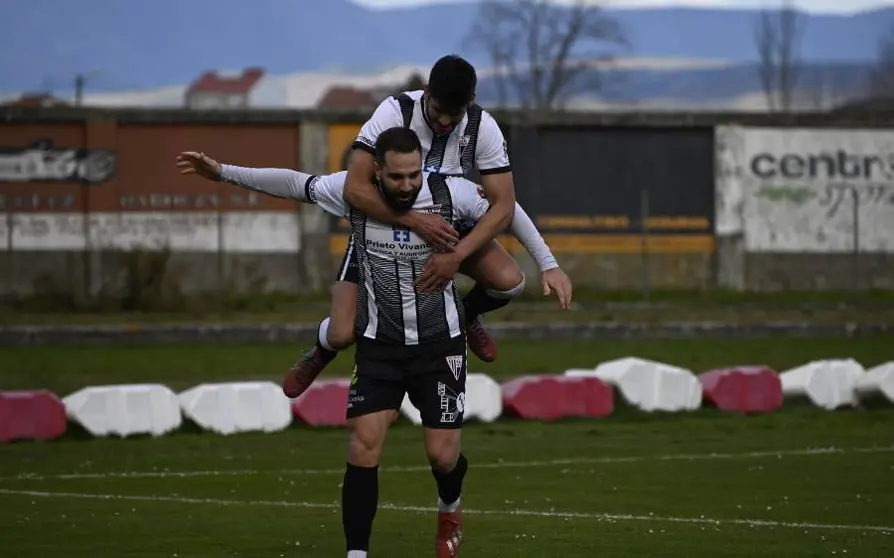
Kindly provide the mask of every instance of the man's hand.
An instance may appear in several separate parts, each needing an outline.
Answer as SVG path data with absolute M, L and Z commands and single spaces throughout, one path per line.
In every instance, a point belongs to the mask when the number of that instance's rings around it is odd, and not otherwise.
M 435 292 L 439 290 L 444 290 L 447 284 L 458 272 L 462 260 L 456 253 L 438 253 L 429 257 L 424 266 L 416 284 L 420 292 Z
M 177 158 L 177 166 L 180 170 L 180 174 L 185 175 L 195 174 L 204 178 L 215 181 L 220 181 L 221 177 L 221 164 L 203 153 L 193 152 L 183 152 Z
M 455 246 L 459 240 L 458 232 L 444 219 L 438 214 L 413 212 L 412 225 L 410 229 L 428 243 L 442 250 L 453 251 Z
M 541 273 L 540 278 L 544 296 L 549 296 L 554 290 L 561 308 L 567 310 L 570 308 L 572 297 L 572 288 L 571 281 L 561 268 L 557 267 Z

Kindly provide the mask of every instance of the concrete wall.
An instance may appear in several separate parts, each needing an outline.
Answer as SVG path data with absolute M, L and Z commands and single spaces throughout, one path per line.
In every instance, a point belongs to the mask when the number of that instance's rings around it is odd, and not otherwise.
M 104 212 L 129 218 L 142 209 L 154 215 L 197 213 L 213 220 L 216 213 L 279 216 L 286 220 L 270 229 L 274 239 L 239 238 L 252 232 L 247 225 L 232 224 L 225 246 L 243 246 L 218 252 L 199 243 L 175 250 L 167 261 L 160 290 L 168 293 L 321 292 L 331 283 L 344 246 L 330 218 L 316 208 L 263 197 L 250 199 L 229 185 L 207 184 L 177 176 L 172 159 L 181 150 L 200 149 L 222 160 L 250 166 L 279 166 L 323 174 L 342 168 L 344 149 L 365 114 L 279 111 L 190 111 L 34 109 L 0 109 L 0 149 L 20 149 L 39 138 L 52 138 L 57 147 L 110 150 L 117 154 L 115 175 L 98 185 L 76 178 L 2 182 L 0 205 L 8 217 L 0 226 L 0 242 L 12 243 L 9 223 L 20 232 L 22 217 L 37 219 L 51 213 L 74 219 Z M 697 199 L 712 191 L 713 173 L 705 157 L 670 155 L 668 149 L 708 150 L 712 126 L 721 123 L 824 127 L 885 125 L 886 120 L 858 115 L 803 114 L 780 117 L 772 115 L 557 115 L 535 121 L 517 113 L 495 114 L 506 124 L 521 200 L 534 218 L 579 210 L 590 214 L 627 211 L 631 224 L 618 230 L 563 230 L 541 225 L 560 262 L 577 285 L 618 289 L 667 288 L 721 288 L 772 290 L 788 288 L 894 288 L 894 256 L 862 254 L 746 254 L 740 238 L 716 237 L 709 231 L 652 232 L 646 253 L 641 253 L 637 207 L 627 207 L 636 196 L 606 195 L 619 208 L 604 209 L 597 190 L 579 188 L 580 205 L 566 195 L 570 209 L 562 209 L 552 199 L 542 212 L 540 206 L 549 196 L 551 169 L 562 163 L 566 177 L 578 176 L 575 165 L 599 187 L 651 189 L 673 161 L 687 160 L 685 179 L 678 171 L 662 183 L 663 189 L 683 189 Z M 65 292 L 85 297 L 126 292 L 129 273 L 138 259 L 140 272 L 149 276 L 154 255 L 109 250 L 93 242 L 86 248 L 0 250 L 0 293 L 7 295 Z M 564 159 L 561 155 L 590 133 L 593 150 L 602 151 L 622 140 L 639 156 L 630 158 L 621 150 L 611 156 Z M 530 288 L 537 288 L 537 270 L 516 244 L 503 238 L 528 275 Z M 264 240 L 286 247 L 253 252 L 250 244 Z M 674 211 L 675 198 L 664 194 L 669 208 Z

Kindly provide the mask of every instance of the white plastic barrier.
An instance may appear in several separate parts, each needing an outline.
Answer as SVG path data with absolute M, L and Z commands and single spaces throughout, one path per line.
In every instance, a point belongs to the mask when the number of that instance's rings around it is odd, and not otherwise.
M 235 433 L 255 431 L 272 432 L 283 430 L 289 427 L 292 421 L 290 401 L 283 393 L 281 387 L 275 383 L 258 381 L 209 384 L 202 384 L 189 389 L 179 394 L 180 405 L 185 415 L 204 429 L 226 435 Z
M 159 436 L 179 428 L 182 422 L 180 407 L 176 394 L 166 386 L 158 384 L 131 384 L 87 387 L 71 394 L 62 400 L 68 417 L 81 425 L 94 436 L 106 436 L 111 435 L 126 436 L 144 434 Z
M 827 360 L 814 361 L 784 372 L 780 374 L 783 392 L 786 397 L 799 396 L 805 396 L 815 405 L 826 410 L 833 410 L 843 406 L 852 406 L 856 404 L 855 386 L 858 380 L 865 372 L 861 364 L 852 359 Z
M 566 370 L 565 375 L 574 376 L 595 377 L 617 388 L 628 403 L 644 411 L 662 411 L 673 412 L 699 409 L 702 399 L 702 387 L 697 377 L 692 371 L 668 364 L 632 357 L 628 357 L 602 363 L 593 370 L 581 369 Z
M 487 375 L 473 373 L 467 375 L 466 388 L 466 397 L 465 420 L 473 418 L 483 422 L 493 422 L 501 416 L 503 410 L 501 389 L 499 383 Z
M 464 411 L 464 421 L 475 419 L 485 422 L 492 422 L 498 419 L 502 413 L 502 396 L 499 384 L 489 376 L 483 374 L 469 373 L 466 380 L 466 391 L 462 394 L 455 394 L 445 393 L 441 395 L 442 401 L 442 412 L 451 413 L 458 409 Z M 401 404 L 400 413 L 417 426 L 422 423 L 420 413 L 406 394 Z
M 855 383 L 855 391 L 858 397 L 866 397 L 881 394 L 889 401 L 894 403 L 894 361 L 874 367 L 859 377 Z

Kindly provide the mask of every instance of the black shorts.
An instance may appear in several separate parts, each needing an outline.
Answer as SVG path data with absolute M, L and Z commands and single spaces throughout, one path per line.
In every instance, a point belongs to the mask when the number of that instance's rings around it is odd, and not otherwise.
M 385 410 L 399 410 L 406 394 L 420 412 L 423 427 L 439 429 L 456 429 L 462 427 L 466 400 L 465 392 L 467 357 L 465 336 L 461 336 L 446 342 L 404 347 L 385 346 L 364 338 L 358 339 L 356 346 L 355 366 L 349 390 L 346 415 L 348 419 Z
M 342 262 L 341 262 L 336 279 L 336 281 L 345 281 L 355 283 L 359 283 L 359 270 L 353 242 L 353 233 L 349 239 Z

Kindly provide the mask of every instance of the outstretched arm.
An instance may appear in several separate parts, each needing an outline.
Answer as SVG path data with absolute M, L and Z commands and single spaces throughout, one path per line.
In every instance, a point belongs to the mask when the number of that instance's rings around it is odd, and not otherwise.
M 202 153 L 194 152 L 184 152 L 177 157 L 177 165 L 183 175 L 194 174 L 210 180 L 227 182 L 243 188 L 279 198 L 296 200 L 300 202 L 319 205 L 324 211 L 337 216 L 343 216 L 345 212 L 345 205 L 342 198 L 344 179 L 344 173 L 336 173 L 332 175 L 318 176 L 302 172 L 279 168 L 253 168 L 222 164 Z
M 220 180 L 251 190 L 280 198 L 293 199 L 303 202 L 310 202 L 308 189 L 313 175 L 288 169 L 272 168 L 254 168 L 223 164 L 221 168 Z

